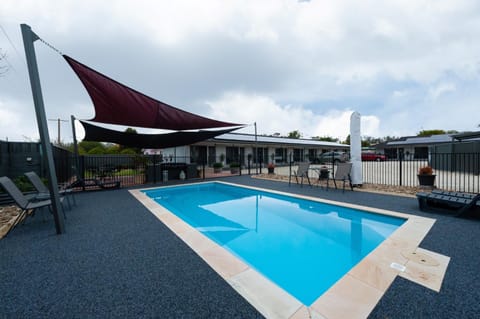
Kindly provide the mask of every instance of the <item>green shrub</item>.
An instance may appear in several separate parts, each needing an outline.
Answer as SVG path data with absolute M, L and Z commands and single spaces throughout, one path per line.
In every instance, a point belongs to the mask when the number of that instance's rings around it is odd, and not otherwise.
M 35 190 L 33 186 L 27 178 L 26 176 L 22 175 L 14 179 L 13 181 L 19 189 L 23 192 L 33 191 Z

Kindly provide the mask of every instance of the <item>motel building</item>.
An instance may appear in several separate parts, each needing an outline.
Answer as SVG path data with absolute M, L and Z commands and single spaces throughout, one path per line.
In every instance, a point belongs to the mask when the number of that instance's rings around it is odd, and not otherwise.
M 266 136 L 250 134 L 227 133 L 208 140 L 185 146 L 167 148 L 160 150 L 145 150 L 145 154 L 162 154 L 163 161 L 172 162 L 203 163 L 210 165 L 214 163 L 219 162 L 226 166 L 232 163 L 238 163 L 245 167 L 251 164 L 261 163 L 265 165 L 271 163 L 278 165 L 287 165 L 290 160 L 296 162 L 308 161 L 314 164 L 319 155 L 327 151 L 349 151 L 349 145 L 331 142 L 313 140 L 309 139 L 297 139 L 273 136 Z

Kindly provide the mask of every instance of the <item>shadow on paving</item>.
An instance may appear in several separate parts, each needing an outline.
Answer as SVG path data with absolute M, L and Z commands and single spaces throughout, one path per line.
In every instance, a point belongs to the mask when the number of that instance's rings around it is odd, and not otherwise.
M 77 206 L 67 212 L 66 235 L 56 236 L 52 219 L 42 223 L 42 215 L 38 214 L 25 225 L 16 228 L 6 239 L 0 240 L 0 314 L 5 317 L 115 317 L 136 318 L 140 317 L 199 318 L 256 318 L 262 316 L 239 295 L 199 257 L 129 194 L 126 189 L 120 190 L 82 193 L 77 195 Z M 399 277 L 393 283 L 371 314 L 369 318 L 476 318 L 480 310 L 480 277 L 478 267 L 480 263 L 480 219 L 462 219 L 443 214 L 419 212 L 416 199 L 354 191 L 329 190 L 265 180 L 253 179 L 248 176 L 235 176 L 221 179 L 225 181 L 391 210 L 438 219 L 420 247 L 452 257 L 441 290 L 437 293 Z

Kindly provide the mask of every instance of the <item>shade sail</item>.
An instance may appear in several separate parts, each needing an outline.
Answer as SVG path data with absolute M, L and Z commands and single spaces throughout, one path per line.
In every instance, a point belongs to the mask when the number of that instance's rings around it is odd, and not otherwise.
M 68 56 L 63 56 L 82 82 L 91 98 L 95 108 L 95 116 L 91 121 L 121 125 L 154 128 L 177 130 L 184 130 L 238 126 L 243 125 L 214 120 L 184 111 L 154 99 L 122 84 L 92 69 Z
M 87 141 L 110 142 L 130 147 L 143 148 L 164 148 L 188 145 L 208 139 L 223 134 L 233 131 L 238 128 L 234 128 L 212 131 L 208 131 L 202 130 L 194 132 L 178 132 L 162 134 L 139 134 L 116 131 L 101 127 L 79 120 L 85 130 L 85 135 L 84 140 Z

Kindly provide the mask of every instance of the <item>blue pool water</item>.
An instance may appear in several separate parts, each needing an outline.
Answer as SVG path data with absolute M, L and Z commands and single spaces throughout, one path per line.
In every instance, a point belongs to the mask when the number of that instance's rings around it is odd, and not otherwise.
M 309 307 L 313 302 L 404 222 L 404 219 L 370 213 L 363 211 L 240 187 L 213 182 L 209 183 L 162 188 L 144 191 L 147 195 L 211 239 L 228 250 Z

